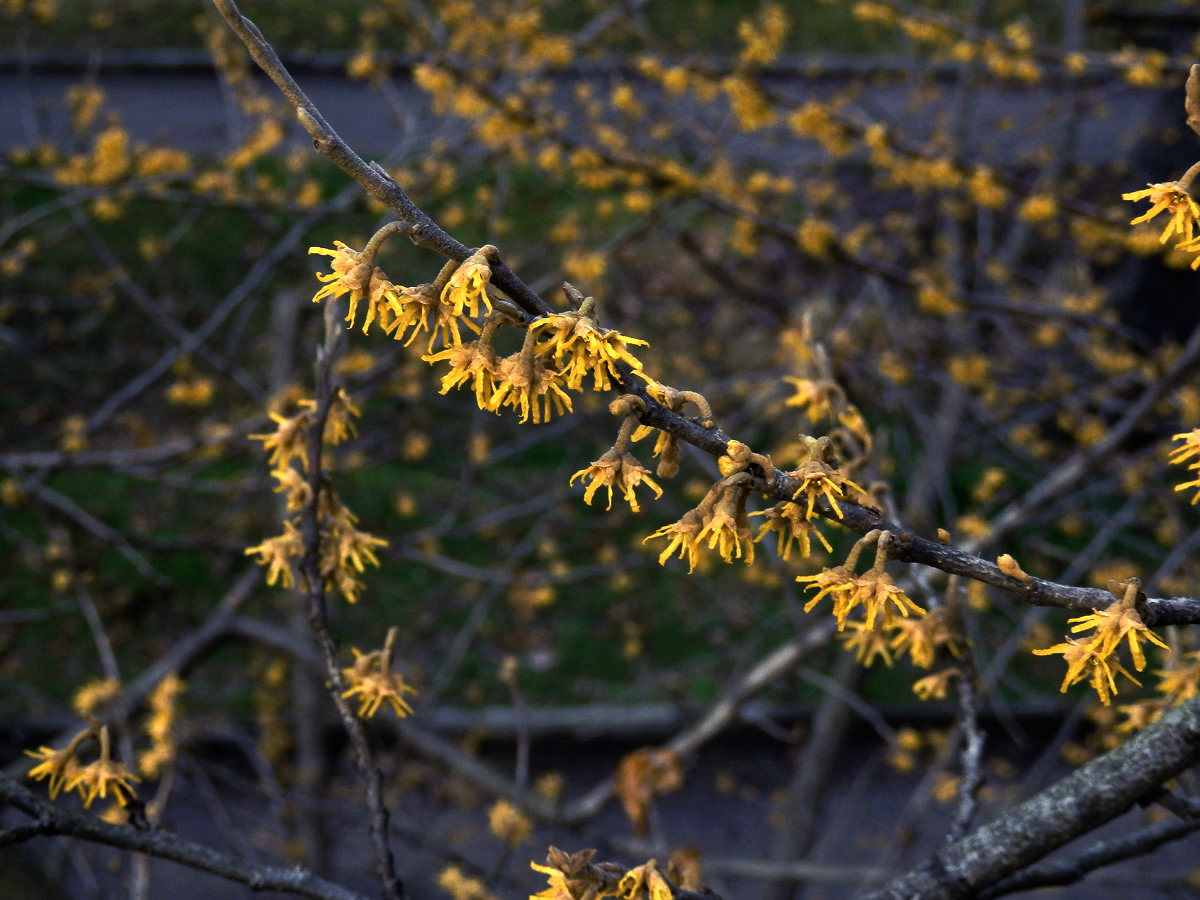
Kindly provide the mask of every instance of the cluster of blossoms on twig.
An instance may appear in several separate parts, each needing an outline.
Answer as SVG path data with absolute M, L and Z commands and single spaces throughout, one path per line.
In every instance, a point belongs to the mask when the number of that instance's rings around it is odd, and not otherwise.
M 307 443 L 315 401 L 303 400 L 299 412 L 289 417 L 271 413 L 277 427 L 273 433 L 250 436 L 262 441 L 272 467 L 272 476 L 278 481 L 277 492 L 287 492 L 286 508 L 291 517 L 284 519 L 284 533 L 245 550 L 245 554 L 256 556 L 259 564 L 268 566 L 267 583 L 290 589 L 294 586 L 293 565 L 303 557 L 305 550 L 299 523 L 302 511 L 314 501 L 314 485 L 308 469 Z M 355 602 L 364 585 L 356 576 L 364 571 L 366 564 L 380 565 L 374 551 L 388 542 L 356 528 L 358 519 L 337 497 L 328 478 L 322 473 L 317 482 L 316 497 L 320 544 L 320 571 L 327 589 L 336 588 L 351 603 Z M 360 415 L 343 389 L 333 395 L 323 431 L 323 442 L 334 447 L 353 434 L 352 418 Z
M 1117 691 L 1115 676 L 1120 673 L 1136 684 L 1141 685 L 1114 657 L 1123 640 L 1128 643 L 1135 670 L 1144 671 L 1146 661 L 1140 641 L 1145 640 L 1169 651 L 1169 647 L 1144 624 L 1137 608 L 1141 585 L 1139 579 L 1130 579 L 1126 582 L 1116 584 L 1120 599 L 1104 609 L 1087 615 L 1070 619 L 1069 623 L 1076 623 L 1071 631 L 1077 633 L 1095 629 L 1090 638 L 1074 638 L 1067 636 L 1064 642 L 1045 649 L 1033 650 L 1036 655 L 1062 654 L 1069 667 L 1060 689 L 1064 693 L 1071 685 L 1087 680 L 1095 690 L 1102 703 L 1107 706 Z
M 363 654 L 356 648 L 351 648 L 355 658 L 353 665 L 342 669 L 342 675 L 347 685 L 342 697 L 357 697 L 360 705 L 358 715 L 363 718 L 371 718 L 385 702 L 390 705 L 397 717 L 402 718 L 412 714 L 413 710 L 404 697 L 405 694 L 417 694 L 416 689 L 406 683 L 401 675 L 392 671 L 398 629 L 393 626 L 387 633 L 384 648 Z
M 1164 212 L 1169 213 L 1169 218 L 1160 238 L 1160 243 L 1166 243 L 1173 235 L 1176 239 L 1175 249 L 1188 253 L 1200 253 L 1200 240 L 1197 236 L 1197 225 L 1200 221 L 1200 206 L 1189 192 L 1193 182 L 1200 171 L 1200 163 L 1196 163 L 1177 181 L 1151 184 L 1145 189 L 1123 194 L 1123 199 L 1130 201 L 1148 200 L 1152 206 L 1148 211 L 1132 220 L 1130 224 L 1146 222 Z M 1200 134 L 1200 77 L 1194 65 L 1185 87 L 1185 109 L 1189 125 Z M 1200 269 L 1200 254 L 1191 263 L 1191 269 Z
M 76 734 L 64 748 L 57 750 L 44 746 L 35 751 L 25 750 L 26 754 L 41 761 L 28 774 L 37 782 L 47 778 L 50 797 L 52 801 L 61 790 L 78 791 L 87 809 L 97 797 L 104 799 L 111 792 L 114 799 L 123 807 L 135 793 L 132 783 L 141 780 L 122 763 L 112 758 L 110 733 L 107 726 L 90 719 L 89 727 Z M 90 740 L 94 740 L 99 746 L 99 757 L 83 765 L 78 756 L 80 748 Z
M 656 497 L 661 497 L 662 490 L 646 469 L 627 449 L 634 431 L 638 426 L 637 417 L 645 411 L 645 404 L 639 397 L 626 395 L 610 403 L 610 411 L 615 415 L 624 415 L 624 419 L 616 440 L 612 448 L 584 469 L 573 474 L 569 483 L 581 478 L 587 482 L 584 499 L 589 506 L 594 495 L 603 486 L 609 492 L 607 509 L 611 510 L 614 486 L 618 487 L 634 513 L 640 510 L 634 490 L 637 485 L 644 484 L 654 491 Z
M 409 287 L 396 286 L 374 262 L 379 245 L 388 236 L 406 228 L 395 222 L 377 232 L 360 253 L 338 241 L 334 250 L 312 247 L 309 252 L 333 257 L 330 274 L 317 274 L 323 285 L 313 300 L 349 295 L 348 323 L 355 325 L 361 301 L 368 303 L 363 332 L 377 319 L 386 334 L 410 344 L 422 330 L 430 336 L 423 359 L 429 363 L 448 362 L 451 368 L 442 378 L 441 394 L 470 385 L 479 408 L 498 413 L 508 407 L 520 413 L 520 422 L 542 423 L 573 410 L 568 390 L 582 391 L 584 378 L 591 375 L 594 390 L 610 390 L 621 378 L 619 364 L 640 371 L 641 363 L 629 349 L 647 342 L 599 326 L 593 298 L 583 296 L 568 284 L 563 288 L 575 308 L 539 318 L 526 326 L 522 349 L 506 357 L 498 357 L 492 344 L 497 329 L 505 325 L 522 326 L 525 322 L 515 306 L 503 300 L 493 301 L 488 292 L 493 268 L 500 260 L 498 248 L 487 244 L 461 262 L 450 260 L 432 283 Z M 475 341 L 463 342 L 463 329 L 479 335 Z M 439 338 L 442 348 L 434 353 Z
M 896 614 L 907 618 L 911 613 L 921 617 L 926 611 L 914 603 L 884 569 L 893 539 L 891 533 L 886 531 L 871 531 L 854 544 L 844 564 L 823 570 L 813 575 L 796 577 L 798 582 L 809 582 L 805 589 L 818 591 L 805 605 L 805 612 L 809 612 L 827 595 L 833 600 L 833 613 L 837 620 L 839 631 L 844 630 L 851 613 L 861 607 L 863 611 L 862 631 L 875 631 L 877 619 L 883 627 L 889 627 L 894 623 Z M 875 546 L 875 562 L 871 569 L 860 575 L 855 573 L 855 567 L 862 550 L 870 546 Z

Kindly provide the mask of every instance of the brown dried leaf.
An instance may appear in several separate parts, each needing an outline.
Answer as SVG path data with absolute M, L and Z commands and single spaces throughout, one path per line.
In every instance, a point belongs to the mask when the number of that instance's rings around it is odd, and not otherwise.
M 649 748 L 641 748 L 621 759 L 614 777 L 614 789 L 637 834 L 644 834 L 650 805 L 653 798 L 680 788 L 683 782 L 681 761 L 677 755 L 668 750 L 656 750 Z

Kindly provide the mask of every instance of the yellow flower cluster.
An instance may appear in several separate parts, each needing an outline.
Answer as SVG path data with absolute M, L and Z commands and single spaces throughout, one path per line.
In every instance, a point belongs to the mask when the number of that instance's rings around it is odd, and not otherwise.
M 913 664 L 923 669 L 932 669 L 939 648 L 945 646 L 954 657 L 960 656 L 961 651 L 953 630 L 949 624 L 946 607 L 939 607 L 925 615 L 910 617 L 885 616 L 885 624 L 875 629 L 865 620 L 853 620 L 846 623 L 849 630 L 839 635 L 845 649 L 853 651 L 858 662 L 868 668 L 877 657 L 890 667 L 893 663 L 892 654 L 902 655 L 907 652 Z M 913 690 L 921 700 L 944 698 L 952 681 L 962 674 L 957 664 L 918 679 L 913 685 Z
M 536 353 L 540 356 L 552 356 L 568 388 L 581 392 L 584 378 L 590 374 L 593 381 L 593 391 L 612 390 L 612 379 L 621 379 L 617 365 L 623 363 L 638 371 L 642 370 L 642 363 L 628 350 L 631 345 L 648 346 L 646 341 L 626 336 L 616 331 L 600 328 L 595 317 L 595 301 L 587 297 L 578 310 L 552 315 L 539 320 L 530 326 L 532 330 L 548 336 L 549 340 L 539 344 Z
M 72 156 L 65 164 L 55 171 L 54 176 L 57 183 L 63 186 L 107 186 L 119 181 L 129 173 L 132 163 L 129 133 L 119 126 L 113 126 L 99 133 L 94 141 L 91 153 Z
M 174 673 L 170 673 L 156 687 L 150 698 L 150 716 L 143 727 L 151 742 L 150 748 L 139 756 L 137 768 L 143 776 L 151 778 L 157 777 L 165 766 L 175 759 L 175 731 L 178 709 L 178 698 L 186 688 L 186 684 Z
M 496 329 L 508 319 L 503 312 L 491 315 L 481 327 L 473 320 L 495 310 L 487 289 L 499 253 L 493 245 L 484 246 L 460 263 L 448 262 L 434 283 L 409 288 L 396 286 L 374 262 L 375 249 L 388 230 L 386 225 L 361 252 L 335 241 L 336 249 L 310 248 L 310 253 L 331 256 L 333 272 L 316 275 L 323 283 L 313 302 L 349 294 L 348 322 L 354 326 L 361 301 L 368 303 L 363 332 L 377 319 L 386 333 L 409 344 L 422 329 L 430 334 L 425 362 L 450 362 L 450 371 L 443 376 L 441 394 L 470 384 L 480 408 L 498 412 L 506 406 L 518 411 L 522 424 L 531 418 L 536 425 L 573 410 L 565 389 L 581 390 L 584 377 L 591 374 L 595 390 L 609 390 L 621 376 L 621 363 L 638 372 L 642 365 L 628 348 L 647 343 L 599 326 L 595 316 L 595 300 L 578 295 L 579 310 L 543 317 L 528 327 L 523 349 L 507 357 L 498 359 L 491 342 Z M 464 327 L 479 334 L 479 340 L 463 344 L 461 331 Z M 432 349 L 440 336 L 444 348 L 435 354 Z
M 744 558 L 747 565 L 753 563 L 755 539 L 750 529 L 746 505 L 749 490 L 744 486 L 745 476 L 739 473 L 716 482 L 697 507 L 689 511 L 678 521 L 662 527 L 644 539 L 668 538 L 668 545 L 657 558 L 661 566 L 678 551 L 680 559 L 687 557 L 690 575 L 706 545 L 709 550 L 717 549 L 724 562 L 732 562 L 734 558 Z
M 1128 642 L 1135 669 L 1140 672 L 1145 668 L 1146 662 L 1140 640 L 1146 640 L 1168 650 L 1167 645 L 1144 624 L 1136 608 L 1141 584 L 1136 578 L 1125 582 L 1123 596 L 1108 607 L 1085 616 L 1070 619 L 1069 623 L 1078 623 L 1070 630 L 1074 633 L 1096 629 L 1090 639 L 1066 638 L 1064 642 L 1045 649 L 1034 649 L 1035 655 L 1062 654 L 1069 666 L 1059 691 L 1065 692 L 1070 686 L 1086 679 L 1096 691 L 1102 703 L 1107 706 L 1117 691 L 1115 675 L 1121 673 L 1136 684 L 1141 684 L 1114 657 L 1122 641 Z
M 807 501 L 805 517 L 811 520 L 816 502 L 820 499 L 827 501 L 832 510 L 841 518 L 842 513 L 836 499 L 846 497 L 844 488 L 850 488 L 858 494 L 866 494 L 863 489 L 845 477 L 831 465 L 835 454 L 830 437 L 815 438 L 805 435 L 802 439 L 807 456 L 797 468 L 787 474 L 800 482 L 793 495 L 793 500 L 797 500 L 803 495 Z
M 1196 238 L 1196 225 L 1200 217 L 1200 207 L 1189 193 L 1190 180 L 1185 177 L 1185 181 L 1151 184 L 1145 189 L 1123 194 L 1122 198 L 1129 201 L 1149 200 L 1151 208 L 1143 214 L 1131 220 L 1130 224 L 1138 224 L 1149 221 L 1161 213 L 1168 212 L 1170 217 L 1159 239 L 1162 244 L 1174 235 L 1178 241 L 1174 248 L 1190 253 L 1200 253 L 1200 242 Z M 1192 269 L 1200 268 L 1200 255 L 1191 262 Z
M 578 471 L 572 475 L 569 484 L 574 484 L 576 479 L 583 478 L 588 484 L 583 498 L 589 506 L 594 495 L 602 487 L 606 488 L 608 493 L 607 509 L 611 511 L 614 485 L 618 487 L 634 513 L 641 511 L 633 489 L 638 485 L 644 483 L 654 491 L 656 498 L 662 495 L 662 490 L 650 475 L 648 470 L 631 454 L 612 448 L 586 468 Z
M 141 781 L 120 762 L 112 759 L 108 727 L 97 723 L 75 735 L 65 748 L 57 750 L 44 746 L 35 751 L 25 750 L 26 754 L 41 761 L 28 773 L 36 782 L 47 778 L 51 801 L 64 789 L 68 792 L 78 790 L 87 809 L 97 797 L 105 799 L 110 791 L 121 807 L 135 794 L 131 782 Z M 80 763 L 77 757 L 78 750 L 89 738 L 99 742 L 100 752 L 99 758 L 85 765 Z
M 1169 462 L 1173 464 L 1182 464 L 1191 460 L 1188 470 L 1193 472 L 1200 469 L 1200 429 L 1194 429 L 1190 432 L 1175 434 L 1172 439 L 1181 443 L 1171 451 Z M 1193 497 L 1191 502 L 1194 506 L 1200 498 L 1200 477 L 1193 481 L 1182 483 L 1176 486 L 1175 491 L 1194 489 L 1198 492 Z
M 820 573 L 795 578 L 799 582 L 808 582 L 806 590 L 815 589 L 818 593 L 805 604 L 805 612 L 809 612 L 827 595 L 833 600 L 833 613 L 837 619 L 839 631 L 845 629 L 849 615 L 861 605 L 865 613 L 864 629 L 873 632 L 878 616 L 883 627 L 892 627 L 896 613 L 908 618 L 910 612 L 922 617 L 926 611 L 914 603 L 884 569 L 891 540 L 891 533 L 875 531 L 867 534 L 855 544 L 843 565 L 823 569 Z M 862 549 L 872 544 L 876 546 L 875 566 L 861 575 L 856 575 L 854 569 Z
M 342 669 L 342 674 L 348 686 L 343 693 L 343 697 L 357 697 L 360 705 L 358 715 L 363 718 L 371 718 L 385 702 L 390 706 L 397 717 L 404 718 L 413 713 L 412 708 L 404 698 L 404 694 L 417 694 L 416 689 L 405 683 L 402 676 L 391 671 L 397 629 L 393 628 L 389 630 L 384 648 L 364 654 L 356 648 L 351 648 L 355 658 L 354 665 Z
M 327 590 L 336 588 L 352 604 L 364 586 L 355 576 L 365 571 L 365 564 L 379 565 L 374 548 L 387 546 L 387 541 L 357 529 L 357 518 L 336 496 L 328 479 L 321 479 L 319 496 L 314 497 L 313 485 L 304 474 L 308 468 L 307 443 L 315 401 L 301 401 L 301 411 L 290 417 L 270 413 L 278 428 L 272 433 L 249 436 L 262 441 L 273 469 L 272 476 L 280 482 L 275 491 L 287 493 L 287 512 L 294 515 L 284 520 L 284 532 L 244 551 L 248 555 L 257 556 L 258 564 L 268 566 L 267 583 L 272 586 L 278 581 L 286 590 L 294 587 L 293 564 L 303 557 L 305 550 L 301 532 L 298 527 L 299 512 L 316 501 L 319 530 L 319 569 Z M 353 433 L 352 417 L 360 415 L 342 388 L 332 398 L 322 437 L 325 444 L 338 445 Z

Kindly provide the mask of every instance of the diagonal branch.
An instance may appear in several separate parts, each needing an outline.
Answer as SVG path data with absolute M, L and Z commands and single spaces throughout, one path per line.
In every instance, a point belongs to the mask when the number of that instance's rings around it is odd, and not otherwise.
M 1091 831 L 1136 805 L 1167 781 L 1200 762 L 1200 698 L 1195 698 L 1164 714 L 1161 719 L 1119 747 L 1085 765 L 1047 789 L 958 841 L 946 846 L 907 873 L 868 896 L 868 900 L 948 900 L 952 898 L 973 897 L 1008 874 L 1022 870 L 1055 849 Z
M 0 831 L 0 846 L 30 839 L 36 836 L 68 836 L 169 860 L 243 884 L 255 891 L 276 891 L 319 900 L 366 900 L 362 895 L 327 881 L 303 869 L 260 865 L 188 840 L 158 827 L 139 829 L 126 825 L 112 825 L 96 817 L 67 811 L 41 799 L 8 777 L 0 774 L 0 798 L 34 818 L 36 823 Z
M 214 6 L 246 47 L 254 60 L 296 109 L 299 120 L 312 137 L 315 150 L 332 162 L 406 222 L 417 227 L 412 236 L 414 241 L 458 261 L 466 259 L 473 251 L 446 232 L 412 201 L 398 183 L 378 165 L 367 163 L 345 143 L 299 86 L 280 60 L 274 49 L 254 24 L 241 14 L 233 0 L 213 0 Z M 533 315 L 543 315 L 551 312 L 550 307 L 503 263 L 492 265 L 492 282 Z

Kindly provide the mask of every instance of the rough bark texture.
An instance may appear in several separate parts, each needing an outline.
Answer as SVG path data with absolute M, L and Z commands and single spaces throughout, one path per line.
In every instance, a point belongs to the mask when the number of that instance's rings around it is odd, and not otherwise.
M 1200 698 L 1196 698 L 1165 714 L 1158 722 L 1116 749 L 1086 765 L 989 824 L 946 847 L 909 872 L 868 896 L 870 900 L 912 900 L 916 898 L 939 900 L 974 896 L 983 888 L 1031 864 L 1061 846 L 1125 812 L 1166 781 L 1200 762 Z

